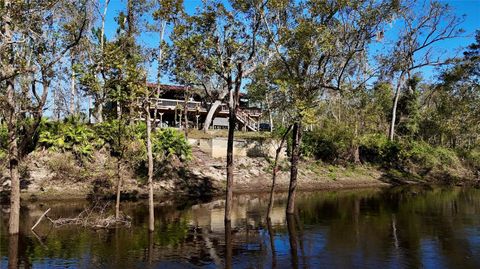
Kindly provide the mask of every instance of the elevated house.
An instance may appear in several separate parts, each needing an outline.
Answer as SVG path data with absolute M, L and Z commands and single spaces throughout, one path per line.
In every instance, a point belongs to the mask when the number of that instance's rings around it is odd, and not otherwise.
M 162 127 L 182 127 L 185 121 L 185 109 L 188 110 L 186 114 L 188 119 L 189 128 L 203 129 L 207 115 L 212 105 L 212 101 L 205 98 L 200 90 L 189 88 L 185 86 L 167 85 L 163 84 L 159 86 L 160 91 L 159 97 L 150 97 L 150 114 L 156 125 Z M 262 113 L 261 109 L 251 104 L 245 94 L 241 94 L 239 108 L 237 114 L 237 122 L 236 126 L 239 130 L 254 131 L 259 131 L 260 119 Z M 210 128 L 213 129 L 228 129 L 228 105 L 224 101 L 216 110 L 213 117 Z M 151 83 L 146 83 L 149 90 L 153 92 L 158 90 L 157 84 Z

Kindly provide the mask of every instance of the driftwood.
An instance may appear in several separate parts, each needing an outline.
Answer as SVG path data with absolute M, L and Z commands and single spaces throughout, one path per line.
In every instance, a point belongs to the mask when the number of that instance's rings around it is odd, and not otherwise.
M 33 231 L 35 228 L 41 221 L 51 209 L 52 208 L 48 208 L 40 217 L 34 225 L 32 226 L 31 230 Z
M 97 204 L 90 208 L 86 208 L 81 212 L 74 218 L 64 218 L 52 219 L 46 215 L 50 210 L 50 208 L 45 211 L 32 228 L 32 231 L 42 220 L 44 218 L 48 219 L 53 225 L 56 228 L 67 225 L 77 225 L 85 227 L 94 228 L 113 228 L 121 226 L 130 227 L 131 225 L 130 217 L 126 215 L 122 215 L 117 218 L 113 215 L 106 215 L 106 209 L 110 203 L 107 203 L 101 206 Z

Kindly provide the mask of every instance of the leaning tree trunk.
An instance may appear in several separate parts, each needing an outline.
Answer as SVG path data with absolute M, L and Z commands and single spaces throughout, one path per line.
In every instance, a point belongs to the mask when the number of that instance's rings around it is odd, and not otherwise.
M 293 214 L 295 207 L 294 202 L 295 204 L 295 197 L 297 184 L 298 166 L 300 151 L 300 145 L 301 141 L 302 131 L 301 121 L 294 122 L 292 133 L 292 140 L 291 161 L 290 182 L 288 194 L 287 208 L 286 213 L 289 214 Z
M 405 76 L 403 72 L 400 76 L 395 92 L 395 93 L 392 110 L 392 115 L 389 132 L 389 140 L 392 141 L 394 140 L 395 128 L 396 117 L 398 102 L 400 94 L 400 91 L 403 86 L 405 80 Z
M 267 213 L 267 220 L 271 219 L 270 218 L 270 215 L 273 209 L 274 199 L 274 195 L 276 184 L 276 177 L 278 169 L 278 161 L 280 153 L 284 145 L 286 138 L 292 127 L 292 125 L 290 125 L 283 135 L 280 144 L 276 150 L 275 157 L 273 165 L 272 174 L 272 184 L 270 192 L 268 208 Z
M 17 124 L 16 103 L 14 93 L 14 78 L 10 78 L 6 80 L 7 114 L 8 140 L 9 166 L 11 181 L 10 209 L 9 224 L 9 234 L 18 234 L 19 230 L 20 200 L 20 181 L 18 169 L 19 155 L 17 141 Z M 3 34 L 5 42 L 8 46 L 6 55 L 8 55 L 9 59 L 6 72 L 12 71 L 14 62 L 13 53 L 11 22 L 11 1 L 7 0 L 4 2 L 5 14 L 3 18 L 4 24 L 4 29 Z
M 272 254 L 272 259 L 271 268 L 276 268 L 277 261 L 276 260 L 276 253 L 275 244 L 274 233 L 271 220 L 270 218 L 267 218 L 267 228 L 269 236 L 270 246 Z
M 148 182 L 149 204 L 149 231 L 153 232 L 154 230 L 154 216 L 153 193 L 153 158 L 151 138 L 151 125 L 150 112 L 149 105 L 147 105 L 146 113 L 147 143 L 148 168 Z
M 206 117 L 204 124 L 203 129 L 205 132 L 209 129 L 213 119 L 213 117 L 217 110 L 220 105 L 221 105 L 222 101 L 220 100 L 216 100 L 212 105 L 209 110 Z

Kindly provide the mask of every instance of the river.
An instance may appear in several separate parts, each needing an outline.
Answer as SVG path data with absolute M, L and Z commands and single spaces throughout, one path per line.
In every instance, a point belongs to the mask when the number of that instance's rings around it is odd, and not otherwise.
M 148 212 L 146 202 L 126 202 L 122 204 L 122 210 L 132 218 L 131 228 L 101 229 L 94 230 L 76 226 L 63 226 L 55 229 L 47 220 L 42 221 L 33 234 L 30 229 L 46 208 L 52 208 L 48 215 L 53 219 L 61 217 L 74 217 L 90 204 L 85 201 L 46 201 L 25 203 L 21 211 L 21 234 L 17 237 L 9 237 L 7 233 L 8 221 L 8 208 L 2 207 L 0 234 L 0 268 L 8 268 L 9 259 L 22 268 L 259 268 L 480 268 L 480 189 L 453 187 L 408 186 L 391 188 L 309 192 L 297 193 L 297 214 L 285 217 L 286 194 L 278 194 L 270 222 L 266 221 L 265 214 L 268 203 L 268 194 L 249 194 L 235 195 L 231 227 L 225 227 L 223 221 L 223 199 L 216 199 L 207 203 L 196 204 L 185 199 L 182 203 L 164 203 L 156 206 L 155 233 L 147 233 Z

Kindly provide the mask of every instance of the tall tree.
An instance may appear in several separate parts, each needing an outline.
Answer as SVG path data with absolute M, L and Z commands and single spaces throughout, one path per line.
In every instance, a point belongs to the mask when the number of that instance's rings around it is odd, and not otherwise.
M 38 136 L 38 128 L 42 117 L 54 71 L 70 50 L 78 44 L 88 24 L 87 7 L 86 1 L 32 1 L 28 2 L 4 1 L 0 7 L 4 20 L 2 32 L 5 38 L 2 38 L 0 46 L 2 77 L 6 85 L 5 98 L 7 102 L 6 112 L 8 124 L 9 164 L 11 182 L 11 207 L 9 223 L 9 234 L 16 234 L 19 230 L 20 189 L 18 166 L 24 156 L 33 150 Z M 68 10 L 75 10 L 78 16 L 65 18 L 59 15 Z M 19 90 L 14 89 L 17 84 L 20 88 Z M 41 92 L 36 89 L 40 84 Z
M 432 86 L 426 94 L 425 103 L 426 108 L 423 113 L 421 127 L 421 137 L 433 144 L 464 149 L 472 148 L 479 145 L 480 139 L 479 135 L 480 129 L 480 106 L 478 106 L 480 99 L 480 31 L 476 31 L 475 42 L 468 46 L 462 57 L 454 60 L 451 65 L 445 67 L 440 74 L 440 82 Z
M 458 27 L 464 20 L 454 15 L 448 5 L 437 2 L 424 2 L 420 4 L 415 1 L 410 2 L 406 1 L 400 8 L 400 17 L 396 24 L 400 25 L 400 31 L 392 49 L 388 50 L 388 54 L 380 59 L 384 66 L 384 76 L 389 78 L 394 81 L 395 89 L 395 93 L 392 108 L 392 115 L 389 132 L 389 139 L 393 141 L 395 134 L 395 129 L 397 109 L 398 103 L 402 90 L 413 91 L 407 84 L 407 81 L 412 78 L 414 71 L 427 66 L 438 66 L 449 62 L 449 58 L 445 56 L 445 52 L 440 49 L 437 45 L 442 41 L 460 36 L 464 31 Z
M 206 1 L 196 13 L 190 16 L 186 16 L 175 26 L 172 38 L 172 46 L 176 70 L 175 74 L 180 79 L 189 81 L 191 85 L 198 85 L 206 89 L 217 83 L 223 92 L 228 94 L 229 120 L 229 125 L 227 147 L 227 183 L 225 217 L 226 223 L 231 220 L 232 199 L 233 193 L 233 170 L 234 166 L 233 153 L 234 132 L 237 124 L 236 114 L 238 108 L 240 91 L 246 77 L 248 77 L 254 69 L 258 60 L 256 54 L 258 33 L 260 25 L 260 19 L 258 11 L 261 5 L 259 1 L 232 1 L 228 2 L 229 6 L 223 3 L 212 1 Z M 179 63 L 185 64 L 180 67 Z
M 346 87 L 355 88 L 366 83 L 361 79 L 365 72 L 366 48 L 383 26 L 386 21 L 390 20 L 397 7 L 389 1 L 295 1 L 283 0 L 268 2 L 266 11 L 261 16 L 266 29 L 266 35 L 270 49 L 275 55 L 274 61 L 270 64 L 269 79 L 283 97 L 284 103 L 289 105 L 293 123 L 292 138 L 290 182 L 287 209 L 287 213 L 291 215 L 294 211 L 294 204 L 297 181 L 298 163 L 304 122 L 313 117 L 315 108 L 321 96 L 328 92 L 340 92 Z

